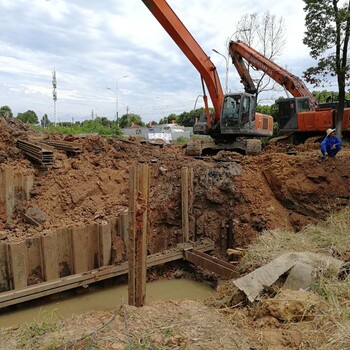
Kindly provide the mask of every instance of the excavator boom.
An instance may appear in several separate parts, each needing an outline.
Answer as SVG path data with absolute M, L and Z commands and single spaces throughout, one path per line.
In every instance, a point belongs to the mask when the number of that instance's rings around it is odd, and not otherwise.
M 234 142 L 244 150 L 251 149 L 251 154 L 258 151 L 261 146 L 261 142 L 250 142 L 249 140 L 238 143 L 237 139 L 241 138 L 246 139 L 251 139 L 255 137 L 262 137 L 271 136 L 273 131 L 273 117 L 256 112 L 256 100 L 254 94 L 244 93 L 237 93 L 224 95 L 216 68 L 209 58 L 165 0 L 142 0 L 147 7 L 194 66 L 200 74 L 202 80 L 204 100 L 206 112 L 206 119 L 201 117 L 198 122 L 194 125 L 193 130 L 194 134 L 209 135 L 214 139 L 216 144 L 221 143 L 229 144 L 234 148 Z M 214 118 L 211 118 L 206 98 L 204 83 L 207 89 L 214 107 Z
M 142 0 L 143 2 L 152 13 L 174 41 L 194 66 L 200 74 L 206 85 L 214 108 L 214 120 L 217 121 L 220 119 L 220 115 L 223 102 L 224 95 L 217 71 L 215 66 L 203 50 L 171 8 L 165 0 Z
M 231 41 L 229 44 L 229 52 L 233 62 L 240 76 L 246 91 L 250 93 L 256 93 L 256 89 L 248 70 L 243 60 L 244 59 L 257 69 L 262 71 L 282 86 L 295 97 L 308 97 L 312 106 L 316 107 L 317 101 L 311 92 L 307 88 L 303 82 L 300 79 L 262 55 L 251 47 L 240 41 Z
M 246 92 L 256 94 L 256 88 L 247 68 L 245 61 L 255 68 L 261 70 L 274 80 L 285 88 L 293 97 L 276 101 L 279 109 L 279 114 L 277 119 L 279 124 L 279 128 L 282 133 L 288 133 L 294 137 L 298 142 L 302 142 L 311 135 L 319 135 L 329 128 L 333 128 L 337 111 L 331 106 L 321 105 L 300 79 L 281 67 L 246 44 L 240 41 L 230 41 L 229 46 L 229 53 L 236 68 L 240 76 Z M 344 108 L 342 130 L 350 132 L 350 108 Z

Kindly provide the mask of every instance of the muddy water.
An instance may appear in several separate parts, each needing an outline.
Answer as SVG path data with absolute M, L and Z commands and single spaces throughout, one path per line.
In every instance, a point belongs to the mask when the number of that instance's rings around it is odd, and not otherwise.
M 98 290 L 56 301 L 47 303 L 41 306 L 28 307 L 17 310 L 6 311 L 0 313 L 0 327 L 9 327 L 20 324 L 32 323 L 30 322 L 63 318 L 67 318 L 74 314 L 80 314 L 92 310 L 113 310 L 122 303 L 127 303 L 128 298 L 127 285 L 122 285 Z M 147 284 L 146 295 L 146 302 L 148 303 L 157 300 L 192 299 L 201 301 L 208 297 L 213 291 L 211 287 L 205 284 L 191 280 L 185 279 L 180 279 L 176 280 L 163 280 L 152 282 Z

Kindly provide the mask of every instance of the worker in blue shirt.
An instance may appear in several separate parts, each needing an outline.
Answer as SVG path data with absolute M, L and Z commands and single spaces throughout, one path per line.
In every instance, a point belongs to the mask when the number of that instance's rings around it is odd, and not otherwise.
M 321 144 L 321 150 L 322 154 L 321 158 L 323 158 L 323 159 L 327 157 L 327 155 L 330 157 L 335 157 L 336 154 L 340 151 L 342 144 L 341 140 L 335 135 L 335 133 L 336 129 L 328 129 L 326 132 L 327 136 L 324 139 Z

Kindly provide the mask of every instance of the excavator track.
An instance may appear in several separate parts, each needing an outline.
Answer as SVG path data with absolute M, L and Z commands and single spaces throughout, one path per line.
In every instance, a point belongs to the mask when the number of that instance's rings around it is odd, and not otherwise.
M 312 144 L 320 142 L 324 137 L 324 135 L 318 135 L 320 136 L 316 136 L 308 138 L 305 142 L 305 144 Z
M 235 141 L 231 143 L 227 144 L 217 144 L 213 141 L 190 141 L 187 145 L 185 153 L 187 155 L 197 157 L 208 155 L 214 155 L 221 151 L 234 151 L 238 152 L 242 154 L 251 155 L 256 155 L 261 153 L 262 149 L 262 145 L 261 140 L 257 139 L 242 139 L 244 140 Z
M 292 145 L 293 141 L 293 133 L 290 133 L 275 137 L 269 140 L 268 143 L 271 145 L 284 144 L 291 143 Z

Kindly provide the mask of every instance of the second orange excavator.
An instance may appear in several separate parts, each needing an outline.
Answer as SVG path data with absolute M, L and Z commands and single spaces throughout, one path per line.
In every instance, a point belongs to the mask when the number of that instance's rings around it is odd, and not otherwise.
M 275 81 L 285 88 L 293 97 L 277 100 L 278 110 L 278 116 L 279 130 L 283 135 L 279 139 L 288 139 L 289 142 L 297 143 L 302 142 L 313 137 L 318 138 L 319 135 L 324 136 L 325 131 L 330 128 L 335 128 L 337 115 L 336 104 L 320 104 L 299 78 L 273 62 L 246 44 L 240 41 L 231 41 L 229 44 L 229 53 L 243 83 L 245 91 L 252 94 L 256 94 L 256 88 L 249 72 L 246 62 L 255 68 L 264 72 Z M 350 108 L 344 108 L 343 115 L 342 129 L 344 133 L 350 133 Z

